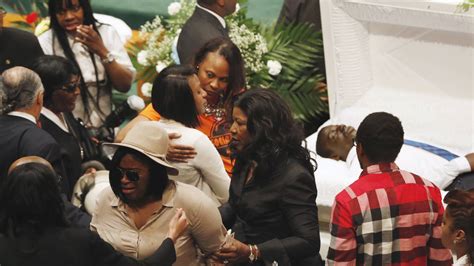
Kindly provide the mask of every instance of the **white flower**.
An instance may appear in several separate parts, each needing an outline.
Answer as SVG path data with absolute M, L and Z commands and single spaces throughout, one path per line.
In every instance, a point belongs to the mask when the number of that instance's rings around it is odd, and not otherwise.
M 234 13 L 238 13 L 240 9 L 240 4 L 238 3 L 236 3 L 236 7 Z
M 273 76 L 280 74 L 282 67 L 281 63 L 275 60 L 271 60 L 267 61 L 267 67 L 269 68 L 268 73 Z
M 175 15 L 180 11 L 182 7 L 180 3 L 178 2 L 175 2 L 171 3 L 168 7 L 168 12 L 170 16 L 174 16 Z
M 140 51 L 137 55 L 137 60 L 140 65 L 147 66 L 149 65 L 148 59 L 149 55 L 147 51 L 145 50 Z
M 141 91 L 143 95 L 143 96 L 147 97 L 151 97 L 152 89 L 153 85 L 151 83 L 147 82 L 146 82 L 142 84 Z
M 156 69 L 157 73 L 160 73 L 163 69 L 167 67 L 167 64 L 161 61 L 159 61 L 156 66 Z

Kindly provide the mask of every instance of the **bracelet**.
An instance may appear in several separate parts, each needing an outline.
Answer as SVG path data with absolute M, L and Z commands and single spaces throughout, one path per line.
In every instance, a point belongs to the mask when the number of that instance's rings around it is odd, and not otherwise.
M 257 245 L 252 245 L 254 246 L 255 254 L 255 261 L 259 260 L 258 259 L 258 257 L 259 253 L 260 253 Z
M 256 260 L 255 256 L 253 252 L 253 248 L 251 244 L 248 244 L 250 251 L 249 258 L 250 262 L 254 262 Z

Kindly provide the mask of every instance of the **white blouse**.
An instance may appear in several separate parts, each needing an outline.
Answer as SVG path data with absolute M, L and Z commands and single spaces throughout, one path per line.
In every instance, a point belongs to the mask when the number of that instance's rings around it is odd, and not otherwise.
M 96 99 L 98 92 L 96 82 L 96 77 L 93 62 L 86 47 L 79 42 L 75 42 L 73 37 L 68 35 L 68 41 L 78 63 L 85 82 L 87 86 L 92 99 Z M 86 118 L 84 108 L 81 97 L 77 97 L 76 106 L 73 112 L 74 116 L 80 118 L 89 124 L 95 127 L 100 126 L 107 115 L 110 114 L 112 106 L 111 99 L 111 91 L 102 91 L 101 89 L 98 104 L 103 113 L 99 112 L 96 106 L 89 99 L 89 108 L 91 111 L 91 116 Z M 113 54 L 117 62 L 129 70 L 134 74 L 136 72 L 119 36 L 113 27 L 107 24 L 98 24 L 98 30 L 106 48 Z M 64 52 L 61 47 L 59 41 L 51 29 L 41 34 L 38 38 L 39 42 L 45 54 L 50 55 L 56 55 L 65 57 Z M 97 68 L 98 81 L 104 84 L 107 78 L 105 69 L 99 56 L 94 54 L 95 61 Z
M 174 167 L 178 168 L 179 172 L 179 176 L 169 176 L 171 179 L 192 185 L 198 188 L 207 195 L 219 206 L 228 200 L 229 194 L 230 178 L 226 172 L 221 158 L 215 147 L 206 135 L 196 129 L 187 127 L 180 123 L 173 120 L 166 119 L 162 117 L 158 123 L 169 133 L 178 133 L 182 136 L 177 139 L 173 139 L 171 143 L 176 144 L 194 147 L 197 155 L 186 163 L 181 163 L 171 162 Z

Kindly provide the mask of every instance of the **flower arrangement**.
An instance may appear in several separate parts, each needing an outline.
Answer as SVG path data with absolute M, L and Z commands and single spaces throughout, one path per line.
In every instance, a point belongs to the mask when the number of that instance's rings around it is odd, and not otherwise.
M 163 68 L 170 64 L 179 62 L 177 52 L 173 50 L 176 45 L 181 28 L 189 17 L 191 16 L 196 4 L 195 0 L 182 0 L 179 2 L 173 2 L 168 7 L 168 13 L 171 17 L 165 20 L 158 16 L 152 21 L 144 24 L 141 28 L 139 36 L 145 40 L 143 47 L 136 55 L 139 71 L 139 78 L 147 82 L 151 81 Z M 256 26 L 252 24 L 249 28 L 248 22 L 243 24 L 242 15 L 238 14 L 246 10 L 237 8 L 236 14 L 230 16 L 226 22 L 229 29 L 229 37 L 240 49 L 248 70 L 247 74 L 251 77 L 253 73 L 258 73 L 264 70 L 266 66 L 263 60 L 264 55 L 268 52 L 267 44 L 263 36 L 257 31 L 250 29 Z M 250 78 L 248 85 L 254 85 Z
M 22 29 L 33 32 L 38 25 L 47 14 L 47 1 L 43 0 L 2 0 L 3 4 L 9 9 L 22 16 L 20 20 L 10 21 L 14 27 Z
M 309 121 L 328 112 L 327 91 L 320 88 L 319 83 L 323 78 L 318 69 L 318 64 L 322 59 L 322 42 L 320 32 L 315 31 L 310 25 L 292 25 L 286 26 L 280 25 L 271 29 L 262 27 L 246 16 L 247 10 L 246 6 L 247 0 L 241 0 L 235 14 L 226 17 L 226 23 L 229 30 L 229 37 L 240 49 L 245 63 L 248 87 L 251 88 L 256 86 L 274 89 L 288 101 L 296 117 L 304 121 Z M 140 31 L 140 37 L 143 41 L 129 47 L 129 51 L 138 72 L 137 78 L 142 82 L 141 92 L 145 96 L 151 96 L 151 83 L 158 73 L 166 66 L 179 61 L 175 48 L 180 31 L 185 22 L 192 14 L 196 4 L 195 0 L 182 0 L 171 3 L 168 7 L 169 18 L 161 18 L 157 16 L 154 20 L 143 25 Z

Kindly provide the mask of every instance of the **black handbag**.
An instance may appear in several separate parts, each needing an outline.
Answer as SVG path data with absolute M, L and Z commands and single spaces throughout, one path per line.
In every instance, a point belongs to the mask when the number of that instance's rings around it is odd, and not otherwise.
M 92 160 L 97 160 L 101 161 L 103 155 L 99 140 L 92 135 L 90 130 L 86 127 L 83 121 L 79 118 L 76 119 L 71 113 L 65 113 L 64 117 L 68 125 L 72 132 L 71 133 L 75 136 L 78 141 L 81 148 L 81 153 L 82 161 L 84 162 Z

